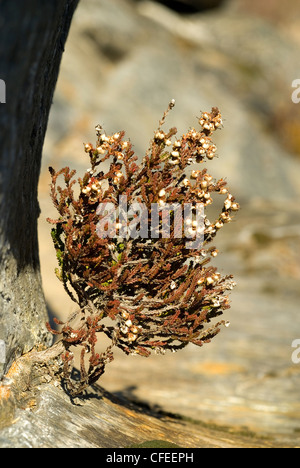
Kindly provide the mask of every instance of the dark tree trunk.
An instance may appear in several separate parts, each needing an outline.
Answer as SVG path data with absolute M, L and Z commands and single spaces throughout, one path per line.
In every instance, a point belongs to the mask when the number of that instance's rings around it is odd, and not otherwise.
M 5 373 L 13 360 L 39 343 L 50 344 L 51 338 L 45 328 L 47 318 L 45 301 L 41 285 L 37 232 L 37 219 L 39 215 L 37 192 L 42 150 L 49 112 L 57 79 L 62 54 L 73 14 L 79 0 L 53 0 L 49 1 L 31 0 L 0 0 L 0 78 L 5 84 L 5 104 L 2 97 L 0 107 L 0 304 L 0 376 Z

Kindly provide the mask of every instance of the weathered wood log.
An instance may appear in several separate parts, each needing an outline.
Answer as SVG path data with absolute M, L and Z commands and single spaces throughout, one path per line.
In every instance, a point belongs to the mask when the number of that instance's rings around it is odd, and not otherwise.
M 72 401 L 62 387 L 60 376 L 60 360 L 61 344 L 59 343 L 53 347 L 44 351 L 33 351 L 20 358 L 14 363 L 0 388 L 0 447 L 59 448 L 121 448 L 142 446 L 153 447 L 170 447 L 174 444 L 181 448 L 219 448 L 275 447 L 281 444 L 276 440 L 261 438 L 250 433 L 242 434 L 233 429 L 186 420 L 177 415 L 168 414 L 110 394 L 97 385 L 90 387 L 82 397 Z

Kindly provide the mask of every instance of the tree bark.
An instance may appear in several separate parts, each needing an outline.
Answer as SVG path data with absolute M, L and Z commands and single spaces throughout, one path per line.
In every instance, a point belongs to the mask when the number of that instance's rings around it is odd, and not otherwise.
M 56 83 L 62 54 L 73 14 L 79 0 L 54 0 L 41 2 L 40 0 L 0 0 L 0 77 L 5 83 L 5 102 L 0 103 L 0 294 L 0 378 L 7 370 L 15 358 L 27 352 L 39 343 L 50 345 L 51 338 L 46 330 L 45 323 L 47 319 L 46 306 L 41 284 L 37 231 L 37 221 L 39 214 L 37 191 L 43 143 L 51 104 Z

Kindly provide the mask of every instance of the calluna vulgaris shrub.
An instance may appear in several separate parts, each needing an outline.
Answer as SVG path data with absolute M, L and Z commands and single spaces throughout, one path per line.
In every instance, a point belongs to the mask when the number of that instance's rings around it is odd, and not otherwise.
M 232 213 L 240 207 L 228 190 L 225 180 L 215 180 L 200 164 L 215 157 L 216 148 L 211 139 L 213 132 L 222 126 L 222 118 L 217 107 L 199 117 L 200 130 L 192 129 L 178 139 L 176 127 L 164 132 L 162 128 L 168 113 L 175 106 L 172 100 L 155 132 L 150 147 L 141 164 L 137 163 L 130 141 L 126 140 L 124 131 L 108 136 L 100 126 L 96 126 L 97 142 L 95 147 L 88 142 L 84 147 L 92 165 L 78 182 L 76 197 L 73 189 L 75 171 L 66 167 L 57 172 L 49 167 L 52 178 L 51 197 L 59 215 L 57 220 L 48 219 L 54 226 L 52 236 L 59 266 L 56 272 L 70 298 L 78 304 L 80 310 L 65 323 L 55 320 L 62 327 L 60 333 L 48 327 L 54 334 L 60 334 L 65 350 L 62 356 L 66 386 L 73 395 L 80 393 L 103 374 L 106 364 L 113 359 L 112 349 L 116 346 L 127 353 L 148 357 L 151 352 L 164 353 L 167 349 L 175 352 L 191 343 L 200 346 L 210 341 L 220 330 L 220 326 L 229 324 L 223 320 L 213 324 L 212 320 L 230 307 L 226 292 L 235 286 L 231 276 L 222 276 L 209 262 L 219 252 L 211 243 L 220 229 L 231 220 Z M 138 212 L 122 219 L 114 219 L 114 234 L 110 230 L 107 211 L 99 210 L 99 206 L 119 206 L 120 196 L 126 197 L 128 206 L 137 203 L 146 207 L 150 227 L 154 206 L 168 209 L 169 205 L 191 206 L 190 215 L 178 232 L 179 211 L 169 209 L 170 229 L 169 237 L 157 232 L 162 226 L 164 209 L 160 211 L 158 222 L 147 238 L 133 235 L 119 236 L 120 231 L 138 220 Z M 214 222 L 207 218 L 207 207 L 212 204 L 214 194 L 223 197 L 222 211 Z M 81 346 L 80 380 L 75 382 L 71 377 L 74 360 L 74 346 Z M 103 333 L 112 341 L 104 352 L 95 352 L 99 333 Z M 192 250 L 187 244 L 201 232 L 203 241 Z M 200 206 L 204 209 L 200 224 L 195 209 Z M 63 176 L 65 188 L 57 186 L 58 176 Z M 100 222 L 106 228 L 106 235 L 99 235 Z

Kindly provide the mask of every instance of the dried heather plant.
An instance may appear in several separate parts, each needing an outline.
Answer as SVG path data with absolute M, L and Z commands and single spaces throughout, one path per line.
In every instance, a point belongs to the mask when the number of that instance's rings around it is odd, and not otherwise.
M 73 189 L 75 172 L 67 167 L 57 172 L 49 167 L 52 179 L 51 196 L 60 217 L 56 220 L 47 220 L 53 224 L 52 235 L 59 266 L 56 273 L 69 295 L 79 306 L 78 312 L 65 323 L 55 321 L 62 326 L 60 333 L 51 329 L 53 333 L 60 334 L 65 350 L 62 356 L 67 389 L 74 395 L 80 393 L 103 374 L 105 365 L 113 359 L 112 349 L 115 345 L 127 354 L 136 354 L 148 357 L 151 352 L 164 353 L 167 349 L 175 352 L 191 343 L 201 346 L 211 340 L 227 322 L 222 321 L 212 324 L 211 321 L 230 306 L 226 292 L 235 286 L 231 276 L 222 276 L 209 262 L 219 252 L 211 243 L 219 230 L 231 220 L 232 213 L 240 209 L 238 204 L 228 190 L 226 182 L 222 179 L 216 181 L 205 169 L 198 169 L 203 161 L 214 159 L 217 150 L 211 139 L 212 133 L 223 125 L 218 107 L 202 114 L 199 120 L 200 130 L 192 129 L 178 139 L 176 127 L 166 132 L 162 129 L 169 111 L 175 106 L 172 100 L 155 133 L 148 151 L 141 164 L 137 163 L 130 141 L 126 140 L 124 131 L 107 136 L 100 125 L 96 127 L 97 145 L 85 144 L 84 148 L 90 159 L 91 168 L 78 181 L 80 193 L 76 198 Z M 206 215 L 207 207 L 213 203 L 213 194 L 223 196 L 223 209 L 213 223 Z M 125 199 L 127 206 L 137 204 L 144 207 L 142 221 L 135 212 L 121 220 L 119 201 Z M 74 357 L 71 346 L 81 346 L 80 382 L 72 382 L 71 375 Z M 189 217 L 178 230 L 178 212 L 169 208 L 173 205 L 191 208 Z M 112 342 L 105 352 L 98 354 L 95 347 L 99 333 L 104 333 Z M 133 222 L 142 229 L 146 221 L 151 228 L 150 236 L 133 235 L 129 228 Z M 163 213 L 166 209 L 170 217 L 169 236 L 162 236 Z M 189 248 L 187 242 L 196 237 L 202 231 L 202 242 L 194 249 Z M 107 211 L 98 207 L 116 207 L 112 224 L 108 222 Z M 157 225 L 152 226 L 154 207 L 160 207 Z M 195 214 L 199 204 L 203 209 L 200 226 Z M 64 176 L 65 188 L 57 187 L 58 176 Z M 103 318 L 111 318 L 109 326 Z

